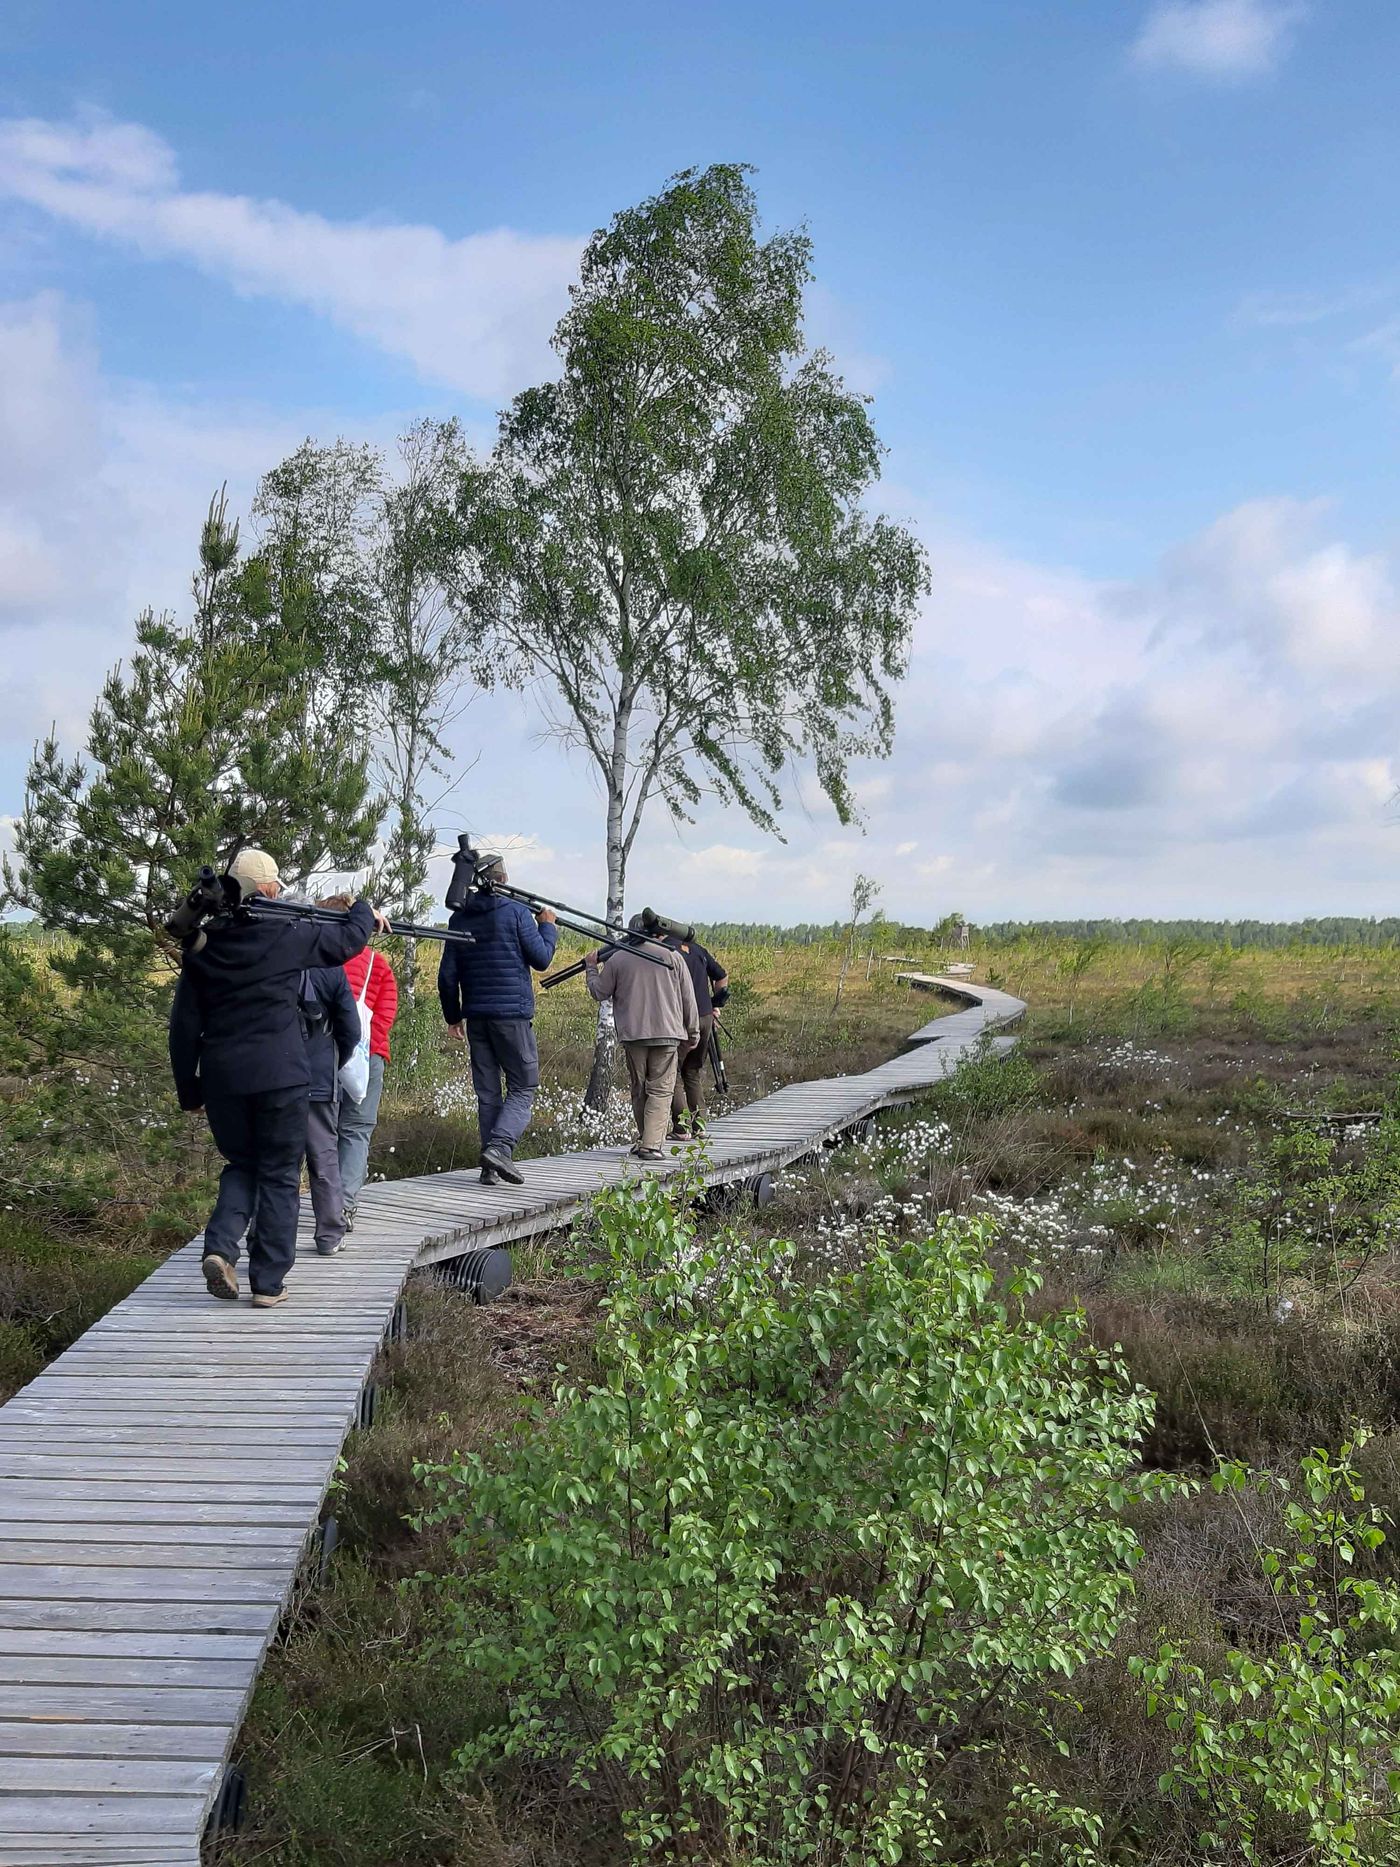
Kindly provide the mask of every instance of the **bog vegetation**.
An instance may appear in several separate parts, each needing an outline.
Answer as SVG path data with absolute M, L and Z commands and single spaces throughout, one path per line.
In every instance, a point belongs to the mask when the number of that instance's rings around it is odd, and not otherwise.
M 1393 1254 L 1400 1168 L 1394 949 L 1234 948 L 1026 937 L 972 948 L 972 960 L 1033 1003 L 1022 1049 L 972 1066 L 924 1101 L 788 1174 L 762 1216 L 614 1199 L 578 1240 L 543 1240 L 517 1254 L 517 1289 L 488 1312 L 441 1288 L 414 1290 L 410 1338 L 385 1353 L 381 1422 L 353 1440 L 335 1507 L 344 1539 L 323 1586 L 309 1588 L 263 1680 L 245 1738 L 254 1814 L 218 1851 L 228 1863 L 620 1863 L 631 1858 L 742 1861 L 1386 1862 L 1396 1851 L 1397 1570 L 1388 1531 L 1400 1494 L 1400 1316 Z M 6 1062 L 2 1368 L 15 1385 L 198 1224 L 212 1167 L 199 1125 L 178 1122 L 158 1074 L 105 1076 L 29 1054 Z M 835 1008 L 847 940 L 730 942 L 733 1092 L 744 1101 L 788 1079 L 879 1062 L 931 1008 L 867 955 L 893 948 L 935 968 L 934 940 L 863 933 Z M 421 996 L 400 1034 L 372 1169 L 389 1176 L 474 1162 L 470 1088 Z M 593 1040 L 586 1002 L 566 989 L 543 998 L 540 1152 L 577 1145 L 626 1115 L 580 1111 Z M 37 981 L 32 1008 L 70 991 L 49 969 L 63 943 L 10 932 L 6 949 Z

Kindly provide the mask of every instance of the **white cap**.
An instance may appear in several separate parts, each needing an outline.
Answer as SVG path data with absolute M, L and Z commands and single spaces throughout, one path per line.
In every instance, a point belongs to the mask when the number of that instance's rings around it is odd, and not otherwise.
M 267 852 L 254 848 L 243 848 L 236 855 L 228 870 L 228 874 L 239 883 L 241 895 L 246 898 L 257 892 L 262 885 L 269 883 L 280 883 L 279 869 L 275 861 Z

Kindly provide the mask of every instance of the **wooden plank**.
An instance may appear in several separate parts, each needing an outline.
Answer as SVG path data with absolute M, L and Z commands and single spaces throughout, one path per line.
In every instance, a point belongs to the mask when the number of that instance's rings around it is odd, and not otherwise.
M 0 1867 L 201 1867 L 197 1843 L 154 1837 L 146 1841 L 128 1836 L 121 1843 L 109 1846 L 84 1843 L 74 1850 L 63 1840 L 54 1840 L 46 1846 L 40 1838 L 12 1845 L 0 1842 Z
M 90 1421 L 61 1420 L 8 1424 L 0 1416 L 0 1447 L 15 1449 L 24 1446 L 50 1453 L 65 1450 L 80 1453 L 98 1448 L 113 1454 L 145 1451 L 175 1456 L 204 1455 L 211 1459 L 276 1461 L 291 1452 L 334 1456 L 344 1438 L 344 1429 L 318 1423 L 312 1429 L 276 1431 L 258 1426 L 236 1431 L 234 1437 L 218 1436 L 207 1426 L 182 1430 L 178 1424 L 113 1426 Z
M 163 1523 L 126 1522 L 109 1526 L 112 1536 L 122 1544 L 166 1544 L 176 1540 L 190 1550 L 198 1549 L 203 1561 L 205 1548 L 248 1548 L 250 1553 L 260 1548 L 287 1549 L 307 1532 L 301 1517 L 284 1526 L 237 1522 L 222 1524 L 192 1524 L 179 1520 Z M 95 1560 L 102 1560 L 103 1539 L 95 1536 L 92 1524 L 41 1519 L 0 1520 L 0 1550 L 33 1539 L 92 1546 Z
M 66 1839 L 54 1839 L 46 1845 L 40 1837 L 11 1845 L 0 1840 L 0 1867 L 201 1867 L 198 1843 L 158 1836 L 142 1841 L 139 1835 L 127 1835 L 119 1842 L 106 1842 L 95 1836 L 71 1848 Z
M 46 1521 L 61 1514 L 65 1521 L 103 1526 L 133 1522 L 219 1525 L 229 1523 L 298 1527 L 309 1522 L 305 1493 L 294 1493 L 288 1498 L 269 1499 L 265 1487 L 231 1487 L 225 1484 L 148 1486 L 144 1485 L 33 1485 L 12 1481 L 0 1485 L 0 1512 L 19 1522 Z
M 18 1563 L 33 1566 L 77 1565 L 86 1570 L 105 1570 L 114 1566 L 152 1569 L 189 1568 L 195 1553 L 183 1538 L 162 1543 L 143 1541 L 133 1543 L 109 1542 L 84 1547 L 73 1541 L 0 1538 L 0 1596 L 5 1592 L 7 1565 Z M 212 1569 L 238 1568 L 245 1571 L 295 1572 L 300 1557 L 300 1545 L 292 1531 L 279 1544 L 269 1543 L 233 1546 L 221 1543 L 206 1544 L 197 1549 L 198 1560 Z M 160 1593 L 164 1575 L 154 1575 L 149 1579 L 152 1592 Z
M 12 1655 L 0 1653 L 0 1685 L 41 1685 L 110 1686 L 220 1688 L 232 1691 L 247 1688 L 253 1669 L 245 1660 L 52 1655 Z M 6 1786 L 0 1771 L 0 1787 Z
M 3 1594 L 6 1601 L 53 1599 L 64 1601 L 149 1600 L 154 1590 L 150 1568 L 86 1567 L 79 1565 L 9 1564 L 4 1569 Z M 287 1577 L 261 1570 L 222 1572 L 213 1580 L 207 1568 L 162 1570 L 159 1580 L 159 1595 L 164 1603 L 208 1601 L 212 1618 L 227 1604 L 279 1603 L 286 1591 Z
M 241 1714 L 246 1695 L 238 1691 L 150 1687 L 16 1686 L 0 1685 L 0 1721 L 16 1722 L 62 1720 L 88 1723 L 163 1724 L 219 1723 L 230 1726 Z
M 6 1795 L 0 1803 L 0 1816 L 6 1832 L 14 1838 L 49 1834 L 80 1835 L 135 1829 L 153 1835 L 183 1835 L 200 1830 L 205 1799 L 195 1796 L 107 1796 L 65 1795 L 49 1796 Z
M 258 1635 L 176 1634 L 160 1627 L 146 1632 L 115 1632 L 104 1629 L 79 1630 L 50 1628 L 22 1630 L 0 1628 L 0 1654 L 12 1656 L 33 1655 L 55 1657 L 136 1658 L 256 1662 L 264 1652 L 265 1641 Z
M 208 1760 L 69 1758 L 60 1762 L 44 1758 L 0 1756 L 0 1796 L 41 1792 L 117 1796 L 151 1795 L 163 1797 L 202 1798 L 216 1790 L 223 1763 Z
M 308 1523 L 308 1489 L 262 1484 L 237 1484 L 212 1478 L 200 1484 L 97 1484 L 85 1482 L 14 1479 L 0 1483 L 0 1508 L 20 1518 L 35 1518 L 34 1505 L 54 1511 L 54 1516 L 69 1516 L 74 1522 L 207 1523 Z M 322 1499 L 318 1491 L 311 1509 Z
M 160 1458 L 124 1457 L 114 1453 L 105 1456 L 100 1449 L 88 1456 L 52 1455 L 39 1451 L 18 1454 L 0 1446 L 0 1478 L 9 1477 L 132 1480 L 145 1479 L 154 1482 L 180 1481 L 183 1473 L 169 1460 Z M 279 1485 L 313 1487 L 326 1475 L 327 1462 L 293 1464 L 280 1460 L 267 1476 Z M 207 1474 L 217 1484 L 220 1472 L 228 1469 L 220 1459 L 194 1459 L 184 1462 L 192 1474 Z
M 57 1629 L 79 1631 L 159 1631 L 182 1632 L 269 1635 L 280 1622 L 280 1603 L 183 1602 L 142 1600 L 93 1602 L 84 1600 L 0 1598 L 0 1630 Z
M 176 1760 L 222 1760 L 228 1740 L 227 1728 L 223 1724 L 151 1725 L 34 1720 L 26 1722 L 0 1721 L 0 1754 L 8 1756 L 88 1756 L 166 1758 Z

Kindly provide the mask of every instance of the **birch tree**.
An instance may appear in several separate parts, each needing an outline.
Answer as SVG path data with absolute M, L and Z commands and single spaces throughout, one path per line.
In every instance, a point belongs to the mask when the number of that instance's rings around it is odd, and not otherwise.
M 928 579 L 922 548 L 905 530 L 864 508 L 882 455 L 864 398 L 847 390 L 826 354 L 806 347 L 801 320 L 812 247 L 803 229 L 759 237 L 755 196 L 743 167 L 724 165 L 678 174 L 659 195 L 620 214 L 588 243 L 571 307 L 554 333 L 560 378 L 521 393 L 504 413 L 491 457 L 461 477 L 457 601 L 483 628 L 478 678 L 535 685 L 553 731 L 592 767 L 604 804 L 607 915 L 623 916 L 628 862 L 651 803 L 686 822 L 706 795 L 778 834 L 782 775 L 794 760 L 809 761 L 842 822 L 851 819 L 850 761 L 889 751 L 893 726 L 890 687 L 903 673 L 914 606 Z M 602 1021 L 588 1101 L 604 1100 L 611 1061 L 610 1028 Z
M 452 754 L 445 737 L 472 697 L 462 666 L 472 643 L 468 622 L 450 604 L 444 578 L 451 550 L 450 506 L 468 455 L 458 422 L 422 419 L 399 439 L 399 474 L 384 491 L 373 543 L 373 582 L 376 598 L 375 650 L 370 659 L 374 768 L 388 811 L 373 884 L 376 898 L 404 919 L 419 919 L 430 902 L 423 888 L 437 840 L 433 814 L 448 786 Z M 414 996 L 416 970 L 415 944 L 407 943 L 403 980 L 409 998 Z

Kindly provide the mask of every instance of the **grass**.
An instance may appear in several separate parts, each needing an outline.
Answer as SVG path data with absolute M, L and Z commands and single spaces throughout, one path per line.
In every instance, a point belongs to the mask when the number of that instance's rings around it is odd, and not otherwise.
M 0 1403 L 39 1373 L 43 1366 L 151 1274 L 161 1259 L 153 1254 L 103 1248 L 55 1238 L 37 1228 L 8 1218 L 0 1227 Z

